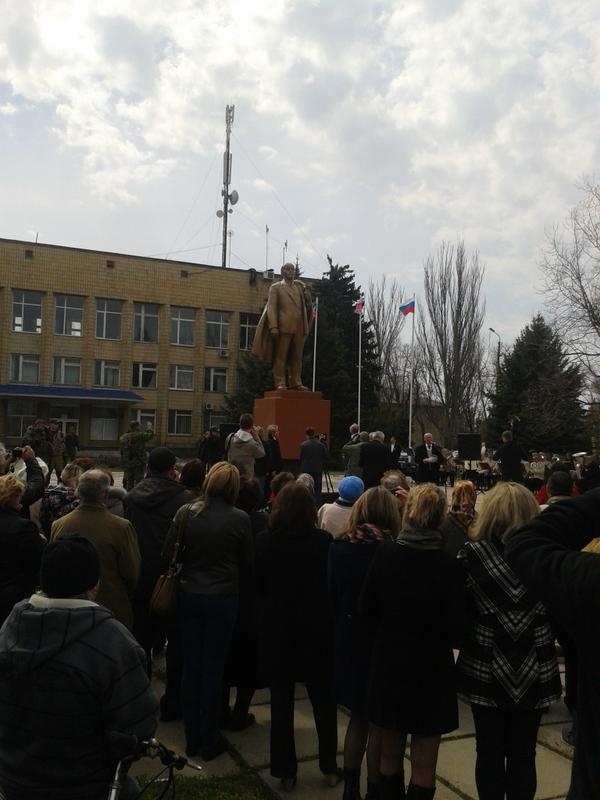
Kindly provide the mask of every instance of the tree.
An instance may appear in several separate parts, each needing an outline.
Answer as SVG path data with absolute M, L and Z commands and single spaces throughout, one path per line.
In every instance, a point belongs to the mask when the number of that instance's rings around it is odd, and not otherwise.
M 586 429 L 586 414 L 581 400 L 584 384 L 581 367 L 571 362 L 566 356 L 558 334 L 549 327 L 541 315 L 537 315 L 523 330 L 517 339 L 513 348 L 503 359 L 487 427 L 491 441 L 499 441 L 501 432 L 513 424 L 518 441 L 526 448 L 535 451 L 571 452 L 587 448 L 590 439 Z
M 463 242 L 459 241 L 456 246 L 443 242 L 435 255 L 427 258 L 424 268 L 425 313 L 420 314 L 417 334 L 419 358 L 415 371 L 422 396 L 431 403 L 439 406 L 441 431 L 446 447 L 456 446 L 458 432 L 462 426 L 475 431 L 482 416 L 482 403 L 481 378 L 484 353 L 481 335 L 485 311 L 485 303 L 480 293 L 485 269 L 480 265 L 476 251 L 469 260 Z
M 588 183 L 584 188 L 584 198 L 572 211 L 561 228 L 555 228 L 548 240 L 548 246 L 542 260 L 541 267 L 544 276 L 546 303 L 552 323 L 566 345 L 568 355 L 577 358 L 591 375 L 600 376 L 600 185 Z
M 272 373 L 271 365 L 259 359 L 250 353 L 245 353 L 240 356 L 235 391 L 226 395 L 223 408 L 227 415 L 233 422 L 237 422 L 242 413 L 252 413 L 254 405 L 254 400 L 263 396 L 265 391 L 273 388 Z

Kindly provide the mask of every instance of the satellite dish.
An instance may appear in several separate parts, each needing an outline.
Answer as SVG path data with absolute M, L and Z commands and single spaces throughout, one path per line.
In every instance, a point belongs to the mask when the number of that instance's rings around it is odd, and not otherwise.
M 233 190 L 230 195 L 230 201 L 232 205 L 235 205 L 239 200 L 239 195 L 237 191 Z
M 222 218 L 224 216 L 224 212 L 222 210 L 218 210 L 216 213 L 216 215 L 218 218 Z

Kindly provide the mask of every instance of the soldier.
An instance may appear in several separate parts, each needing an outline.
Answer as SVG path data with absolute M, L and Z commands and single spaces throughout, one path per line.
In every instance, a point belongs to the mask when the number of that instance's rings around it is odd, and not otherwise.
M 130 424 L 130 429 L 128 433 L 122 435 L 120 439 L 122 468 L 124 473 L 123 478 L 123 486 L 128 492 L 144 478 L 144 469 L 147 459 L 146 444 L 154 435 L 151 423 L 146 422 L 146 430 L 140 430 L 139 422 L 133 420 Z
M 23 439 L 23 446 L 30 446 L 34 451 L 36 456 L 43 460 L 47 464 L 49 471 L 52 460 L 52 448 L 50 432 L 44 419 L 38 419 L 26 429 Z
M 50 480 L 53 470 L 56 474 L 57 482 L 60 482 L 60 475 L 65 465 L 64 456 L 64 437 L 60 429 L 60 423 L 56 420 L 50 420 L 48 435 L 52 452 L 50 464 L 48 462 Z

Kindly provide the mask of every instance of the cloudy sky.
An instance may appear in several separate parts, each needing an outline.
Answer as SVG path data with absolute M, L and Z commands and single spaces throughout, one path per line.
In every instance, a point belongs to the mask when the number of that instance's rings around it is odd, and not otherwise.
M 232 266 L 265 266 L 265 224 L 270 227 L 269 266 L 279 267 L 285 239 L 307 275 L 321 275 L 327 255 L 353 266 L 361 283 L 384 273 L 398 277 L 408 294 L 422 292 L 422 262 L 441 240 L 462 237 L 486 265 L 487 320 L 508 342 L 541 304 L 537 263 L 547 233 L 579 199 L 582 180 L 597 173 L 600 123 L 600 9 L 594 0 L 173 0 L 0 0 L 0 175 L 0 236 L 70 245 L 219 264 L 221 227 L 214 213 L 220 205 L 225 105 L 235 103 L 232 186 L 241 198 L 232 215 Z

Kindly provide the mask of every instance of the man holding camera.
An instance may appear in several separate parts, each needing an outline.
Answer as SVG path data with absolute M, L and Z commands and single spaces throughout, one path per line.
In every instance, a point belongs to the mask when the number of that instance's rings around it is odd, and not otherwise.
M 43 495 L 45 484 L 43 473 L 36 458 L 36 454 L 30 446 L 26 446 L 22 448 L 14 448 L 11 453 L 7 452 L 4 445 L 0 444 L 0 475 L 6 474 L 9 470 L 10 465 L 22 458 L 26 468 L 26 473 L 24 482 L 25 486 L 24 492 L 21 499 L 21 515 L 29 520 L 29 507 L 38 500 Z

